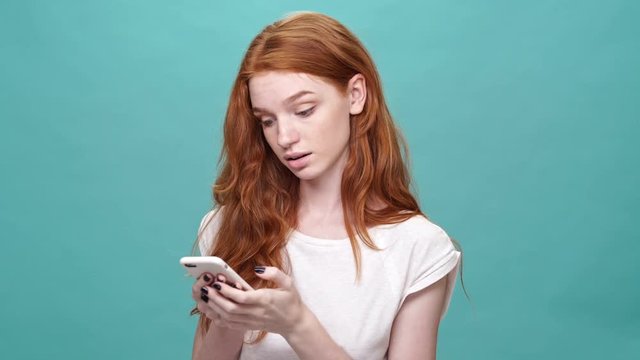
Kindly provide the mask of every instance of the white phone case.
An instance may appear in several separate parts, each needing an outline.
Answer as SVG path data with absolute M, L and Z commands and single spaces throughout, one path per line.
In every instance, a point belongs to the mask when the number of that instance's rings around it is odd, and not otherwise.
M 197 279 L 202 273 L 207 272 L 214 275 L 219 274 L 223 274 L 228 281 L 235 282 L 241 285 L 245 289 L 253 290 L 253 288 L 229 266 L 220 258 L 213 256 L 189 256 L 180 258 L 180 263 L 188 272 L 191 276 Z

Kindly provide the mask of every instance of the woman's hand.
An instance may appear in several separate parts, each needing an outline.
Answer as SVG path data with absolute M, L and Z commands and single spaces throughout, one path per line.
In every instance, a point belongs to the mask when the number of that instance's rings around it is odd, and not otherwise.
M 210 310 L 206 305 L 208 301 L 208 295 L 201 290 L 207 286 L 211 286 L 216 279 L 219 282 L 227 282 L 223 274 L 217 274 L 215 278 L 211 273 L 205 272 L 199 277 L 192 287 L 192 298 L 196 301 L 198 310 L 212 320 L 218 316 Z M 241 290 L 242 288 L 239 284 L 229 283 L 228 284 Z
M 194 338 L 193 354 L 192 359 L 210 359 L 215 352 L 215 359 L 238 359 L 242 348 L 244 335 L 244 331 L 239 331 L 227 328 L 222 328 L 212 324 L 205 333 L 200 326 L 196 327 L 196 334 Z M 192 296 L 197 304 L 197 308 L 203 315 L 212 320 L 220 317 L 209 305 L 209 297 L 200 290 L 205 286 L 212 285 L 215 279 L 211 273 L 203 273 L 194 284 L 192 288 Z M 224 282 L 224 278 L 220 277 L 220 280 Z
M 197 308 L 201 313 L 209 318 L 215 317 L 214 313 L 207 314 L 208 308 L 206 305 L 205 297 L 201 290 L 204 287 L 212 284 L 214 280 L 213 274 L 207 273 L 203 273 L 196 281 L 192 287 L 192 297 L 196 302 Z
M 317 359 L 349 359 L 348 355 L 330 336 L 315 316 L 302 301 L 295 287 L 291 278 L 275 267 L 256 267 L 256 274 L 263 279 L 273 281 L 278 288 L 272 289 L 244 290 L 233 287 L 226 283 L 224 278 L 218 277 L 215 281 L 211 275 L 198 281 L 193 287 L 194 297 L 198 303 L 198 309 L 206 316 L 211 319 L 218 329 L 243 334 L 248 330 L 261 330 L 282 335 L 300 358 Z M 209 349 L 215 350 L 217 345 L 213 344 Z M 219 344 L 226 344 L 223 340 Z
M 311 312 L 303 303 L 290 277 L 275 267 L 256 267 L 256 274 L 263 279 L 273 281 L 278 288 L 273 289 L 241 290 L 228 285 L 223 281 L 207 282 L 203 278 L 202 287 L 197 291 L 204 295 L 198 303 L 198 309 L 213 321 L 216 326 L 240 330 L 262 330 L 287 336 L 295 331 L 305 323 Z M 198 281 L 193 289 L 197 289 Z

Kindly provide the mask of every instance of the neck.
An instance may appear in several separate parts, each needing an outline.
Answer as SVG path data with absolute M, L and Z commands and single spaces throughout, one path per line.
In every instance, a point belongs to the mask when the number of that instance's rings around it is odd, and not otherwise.
M 341 239 L 347 236 L 344 226 L 340 186 L 340 177 L 332 177 L 330 181 L 301 181 L 300 186 L 300 201 L 298 209 L 298 230 L 308 235 L 320 238 L 333 239 Z
M 326 214 L 338 212 L 342 212 L 342 202 L 341 198 L 340 183 L 336 187 L 332 184 L 316 184 L 305 182 L 300 182 L 300 198 L 299 209 L 301 212 L 318 214 Z
M 332 169 L 318 178 L 311 180 L 300 180 L 300 199 L 299 208 L 301 212 L 309 214 L 323 215 L 336 214 L 342 215 L 341 185 L 343 172 L 347 159 L 346 153 L 335 165 Z

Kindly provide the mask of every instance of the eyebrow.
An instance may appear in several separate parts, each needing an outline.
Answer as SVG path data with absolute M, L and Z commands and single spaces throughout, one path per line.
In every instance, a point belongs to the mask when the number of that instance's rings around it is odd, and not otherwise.
M 284 101 L 285 104 L 289 104 L 293 102 L 303 96 L 309 94 L 315 94 L 314 92 L 306 90 L 302 90 L 290 96 L 286 99 Z M 255 114 L 255 112 L 268 113 L 266 110 L 258 107 L 252 107 L 252 110 Z

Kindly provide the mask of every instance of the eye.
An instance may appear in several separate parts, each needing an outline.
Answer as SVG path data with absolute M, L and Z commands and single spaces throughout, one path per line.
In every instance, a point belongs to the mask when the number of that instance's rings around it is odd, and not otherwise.
M 294 113 L 298 116 L 305 117 L 307 117 L 312 114 L 315 108 L 315 106 L 310 108 L 309 108 L 305 110 L 298 112 Z
M 270 127 L 272 126 L 274 121 L 270 119 L 266 119 L 261 121 L 261 125 L 265 128 Z

